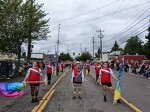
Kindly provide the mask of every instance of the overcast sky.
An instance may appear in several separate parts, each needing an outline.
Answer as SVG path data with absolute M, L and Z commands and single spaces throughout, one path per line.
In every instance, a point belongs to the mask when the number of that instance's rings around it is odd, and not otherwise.
M 150 17 L 149 15 L 150 13 L 150 4 L 150 0 L 36 0 L 36 2 L 40 4 L 44 3 L 42 10 L 45 10 L 45 12 L 49 13 L 46 18 L 51 18 L 49 22 L 51 34 L 51 38 L 48 38 L 48 40 L 42 41 L 34 42 L 35 47 L 32 52 L 42 52 L 47 53 L 47 51 L 51 51 L 48 53 L 54 54 L 55 50 L 55 47 L 58 35 L 58 27 L 59 23 L 61 24 L 60 37 L 60 52 L 62 52 L 67 53 L 68 49 L 71 54 L 74 52 L 77 54 L 81 52 L 81 48 L 80 43 L 82 44 L 82 50 L 84 51 L 86 46 L 86 51 L 92 52 L 92 37 L 96 38 L 95 39 L 95 53 L 100 45 L 99 42 L 98 33 L 95 31 L 101 29 L 105 31 L 103 33 L 102 31 L 103 37 L 103 51 L 109 51 L 113 45 L 115 41 L 116 40 L 120 45 L 121 43 L 120 47 L 124 47 L 125 43 L 124 42 L 132 35 L 136 35 L 134 34 L 139 33 L 147 28 L 150 23 L 148 22 Z M 144 36 L 149 32 L 145 32 L 141 34 L 139 36 L 144 42 Z M 124 32 L 121 35 L 117 36 L 120 32 Z

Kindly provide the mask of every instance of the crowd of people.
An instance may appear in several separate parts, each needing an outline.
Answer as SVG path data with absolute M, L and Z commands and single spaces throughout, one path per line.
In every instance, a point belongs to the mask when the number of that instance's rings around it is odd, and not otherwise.
M 135 63 L 134 68 L 133 66 L 133 69 L 129 63 L 125 63 L 123 67 L 124 72 L 129 73 L 133 73 L 142 77 L 150 79 L 150 63 L 146 62 L 148 63 L 142 62 L 138 64 L 139 63 Z M 119 68 L 119 63 L 110 63 L 110 68 L 113 70 L 117 70 L 118 72 Z
M 68 67 L 69 69 L 72 68 L 71 81 L 73 85 L 73 99 L 76 99 L 78 93 L 78 98 L 81 99 L 82 99 L 82 93 L 81 95 L 82 89 L 82 84 L 84 81 L 85 80 L 84 77 L 89 75 L 90 74 L 90 70 L 92 67 L 95 71 L 96 81 L 95 79 L 96 84 L 100 83 L 102 85 L 103 89 L 104 102 L 107 102 L 106 91 L 108 88 L 114 95 L 114 89 L 112 88 L 111 75 L 117 82 L 118 80 L 114 74 L 113 71 L 114 69 L 118 70 L 121 64 L 118 64 L 118 66 L 114 67 L 114 65 L 112 65 L 112 63 L 96 61 L 95 62 L 91 62 L 88 60 L 85 62 L 73 60 L 72 62 L 70 61 L 50 62 L 52 61 L 42 62 L 36 62 L 20 64 L 20 66 L 18 69 L 18 73 L 21 75 L 25 75 L 25 80 L 24 78 L 23 82 L 25 86 L 27 82 L 28 83 L 30 84 L 31 92 L 31 96 L 32 98 L 31 103 L 38 102 L 39 85 L 42 83 L 40 82 L 42 82 L 46 84 L 51 85 L 52 75 L 57 76 L 59 76 L 59 72 L 63 72 L 64 68 Z M 145 64 L 137 65 L 136 63 L 136 67 L 133 70 L 135 74 L 138 74 L 142 76 L 146 77 L 150 77 L 149 73 L 150 68 L 150 64 L 146 65 Z M 125 72 L 130 72 L 130 65 L 127 63 L 122 66 L 123 67 Z M 14 72 L 16 67 L 14 63 L 12 63 L 12 72 Z M 45 77 L 45 73 L 43 76 L 43 70 L 45 71 L 46 75 Z M 120 100 L 117 100 L 117 103 L 120 103 Z M 40 77 L 42 77 L 42 81 L 41 81 Z M 145 76 L 145 74 L 149 74 L 147 75 Z

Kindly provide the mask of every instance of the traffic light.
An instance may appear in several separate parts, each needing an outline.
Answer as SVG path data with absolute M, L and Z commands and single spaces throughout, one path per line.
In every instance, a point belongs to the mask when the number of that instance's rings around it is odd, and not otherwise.
M 80 52 L 78 55 L 80 56 Z
M 75 53 L 73 51 L 73 56 L 75 56 Z

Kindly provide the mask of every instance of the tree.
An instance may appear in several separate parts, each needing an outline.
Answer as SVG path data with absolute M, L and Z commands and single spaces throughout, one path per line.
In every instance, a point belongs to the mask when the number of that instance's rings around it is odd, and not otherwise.
M 85 52 L 80 55 L 82 56 L 77 56 L 75 59 L 78 61 L 82 61 L 91 60 L 92 58 L 92 57 L 91 53 L 87 52 Z
M 18 56 L 18 60 L 20 63 L 21 50 L 21 46 L 24 40 L 24 36 L 23 35 L 25 34 L 25 30 L 23 28 L 24 19 L 22 7 L 23 0 L 1 0 L 1 4 L 2 3 L 0 8 L 1 12 L 0 26 L 0 52 L 4 54 L 10 54 L 8 55 L 15 54 Z
M 101 52 L 100 47 L 97 52 L 96 54 L 95 52 L 95 56 L 96 58 L 100 58 L 100 56 Z
M 40 5 L 35 3 L 35 0 L 27 0 L 26 7 L 26 13 L 27 13 L 26 17 L 27 23 L 26 21 L 27 25 L 26 23 L 27 33 L 26 33 L 28 44 L 28 55 L 27 57 L 29 62 L 31 55 L 31 46 L 32 40 L 37 40 L 46 39 L 47 37 L 48 32 L 49 34 L 49 29 L 48 25 L 49 26 L 47 23 L 49 22 L 49 19 L 44 19 L 47 14 L 48 13 L 46 13 L 42 10 L 41 9 L 43 5 L 44 4 L 40 4 Z
M 31 55 L 31 44 L 32 40 L 35 40 L 46 39 L 47 35 L 48 31 L 49 33 L 47 22 L 48 24 L 49 19 L 44 19 L 44 18 L 47 14 L 43 11 L 41 9 L 43 5 L 42 3 L 41 5 L 35 4 L 35 0 L 27 0 L 25 3 L 24 0 L 0 0 L 1 5 L 0 6 L 1 15 L 0 20 L 0 52 L 7 54 L 15 54 L 18 56 L 18 60 L 20 63 L 20 60 L 22 49 L 21 47 L 24 42 L 28 41 L 28 51 L 30 51 L 29 55 Z
M 124 49 L 124 52 L 125 54 L 128 53 L 131 55 L 135 55 L 136 53 L 141 54 L 143 54 L 143 47 L 142 43 L 143 43 L 139 38 L 138 36 L 133 36 L 135 37 L 130 37 L 132 38 L 128 39 Z
M 144 50 L 143 48 L 144 53 L 149 60 L 150 58 L 150 27 L 148 27 L 148 32 L 149 32 L 147 36 L 145 36 L 145 39 L 147 39 L 147 41 L 144 45 Z
M 69 53 L 66 54 L 62 53 L 61 53 L 59 57 L 59 60 L 64 60 L 62 61 L 71 60 L 69 61 L 73 60 Z
M 111 50 L 111 52 L 115 51 L 115 52 L 119 50 L 119 46 L 117 42 L 115 40 L 115 43 Z

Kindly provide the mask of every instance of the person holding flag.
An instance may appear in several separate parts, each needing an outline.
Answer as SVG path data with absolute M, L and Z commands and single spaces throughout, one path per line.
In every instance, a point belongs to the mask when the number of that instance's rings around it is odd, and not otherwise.
M 117 82 L 118 80 L 115 75 L 114 75 L 112 70 L 108 67 L 108 62 L 104 62 L 103 64 L 103 68 L 101 69 L 99 74 L 100 76 L 100 84 L 101 84 L 103 88 L 104 102 L 107 102 L 106 94 L 107 86 L 109 90 L 110 88 L 110 90 L 114 96 L 114 89 L 112 88 L 111 77 L 112 76 Z M 118 102 L 119 103 L 120 103 L 119 99 Z
M 42 74 L 41 69 L 37 67 L 37 63 L 35 62 L 33 62 L 32 68 L 29 68 L 28 72 L 24 80 L 23 81 L 24 85 L 26 85 L 27 81 L 26 83 L 27 78 L 29 80 L 28 83 L 30 84 L 31 92 L 31 96 L 32 98 L 31 103 L 38 102 L 37 95 L 38 97 L 39 90 L 39 86 L 41 81 L 40 80 L 40 75 L 44 81 L 42 82 L 45 82 L 45 85 L 47 81 L 46 80 Z
M 53 67 L 50 61 L 49 62 L 47 66 L 47 72 L 48 82 L 48 86 L 51 82 L 51 78 L 53 71 Z

